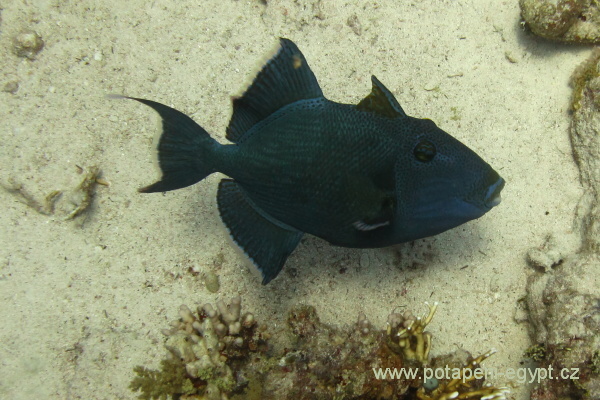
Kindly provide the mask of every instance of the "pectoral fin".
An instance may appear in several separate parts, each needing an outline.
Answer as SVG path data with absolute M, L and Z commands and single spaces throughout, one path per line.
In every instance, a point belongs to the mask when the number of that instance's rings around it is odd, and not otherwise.
M 374 208 L 372 211 L 367 213 L 364 218 L 353 223 L 354 228 L 360 231 L 370 231 L 390 225 L 393 220 L 395 203 L 392 197 L 383 197 L 377 204 L 379 208 Z
M 349 210 L 351 214 L 360 218 L 352 222 L 352 226 L 356 229 L 364 232 L 373 230 L 390 225 L 393 221 L 396 204 L 396 200 L 392 186 L 388 183 L 389 179 L 379 179 L 379 185 L 376 184 L 373 179 L 362 175 L 356 176 L 346 176 L 346 187 L 349 193 L 349 197 L 354 199 Z

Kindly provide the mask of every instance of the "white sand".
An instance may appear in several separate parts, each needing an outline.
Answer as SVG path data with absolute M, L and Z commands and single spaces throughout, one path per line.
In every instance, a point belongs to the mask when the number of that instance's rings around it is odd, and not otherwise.
M 176 315 L 180 304 L 202 303 L 241 294 L 246 308 L 256 313 L 259 321 L 272 321 L 274 332 L 285 324 L 286 311 L 296 303 L 313 304 L 325 323 L 353 323 L 362 310 L 376 326 L 384 327 L 387 314 L 397 306 L 425 313 L 424 301 L 440 301 L 439 312 L 428 330 L 434 335 L 432 355 L 443 354 L 461 347 L 477 355 L 493 347 L 499 350 L 485 365 L 500 369 L 521 367 L 523 350 L 530 345 L 526 325 L 513 321 L 517 302 L 524 294 L 529 268 L 523 259 L 527 249 L 541 244 L 547 234 L 568 235 L 580 189 L 567 135 L 570 74 L 590 49 L 551 43 L 528 36 L 520 28 L 517 1 L 443 1 L 321 2 L 269 1 L 267 7 L 258 1 L 206 0 L 202 2 L 140 1 L 3 1 L 0 41 L 1 87 L 12 80 L 20 83 L 17 94 L 0 92 L 0 184 L 18 183 L 39 202 L 54 189 L 71 190 L 82 179 L 77 167 L 99 166 L 111 187 L 99 186 L 90 213 L 73 221 L 64 221 L 69 196 L 62 197 L 53 216 L 40 214 L 7 191 L 0 188 L 0 399 L 100 399 L 135 398 L 127 387 L 136 364 L 156 366 L 165 353 L 161 332 Z M 222 142 L 231 111 L 229 96 L 241 93 L 281 35 L 295 41 L 306 56 L 329 99 L 355 104 L 370 91 L 370 74 L 374 74 L 392 91 L 410 115 L 429 118 L 479 153 L 507 180 L 501 205 L 482 218 L 436 237 L 388 249 L 348 251 L 311 237 L 294 252 L 280 277 L 264 288 L 252 267 L 231 247 L 215 208 L 217 174 L 193 187 L 162 195 L 140 195 L 136 189 L 158 178 L 152 164 L 151 138 L 157 133 L 158 117 L 149 109 L 133 102 L 106 100 L 104 94 L 117 93 L 148 98 L 171 105 L 188 114 Z M 30 28 L 41 34 L 46 45 L 35 61 L 18 58 L 11 51 L 13 35 Z M 214 270 L 222 280 L 219 294 L 212 294 L 187 269 Z M 500 378 L 493 383 L 512 386 L 514 399 L 528 399 L 526 387 Z M 346 21 L 355 14 L 361 24 L 358 36 Z M 424 260 L 426 265 L 410 270 L 411 260 Z

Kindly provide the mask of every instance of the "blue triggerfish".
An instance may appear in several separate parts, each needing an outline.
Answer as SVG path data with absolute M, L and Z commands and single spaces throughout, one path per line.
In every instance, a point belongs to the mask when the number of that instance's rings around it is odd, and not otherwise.
M 374 248 L 388 246 L 434 235 L 480 217 L 500 202 L 500 194 L 505 182 L 494 169 L 469 148 L 439 128 L 432 121 L 408 116 L 390 91 L 373 75 L 371 92 L 356 105 L 336 103 L 326 99 L 304 56 L 292 41 L 282 38 L 274 56 L 266 63 L 242 96 L 233 98 L 233 113 L 225 134 L 231 144 L 221 145 L 188 116 L 172 108 L 150 100 L 132 98 L 154 109 L 162 119 L 162 131 L 157 148 L 162 177 L 158 182 L 139 190 L 144 193 L 169 191 L 193 185 L 213 173 L 220 172 L 229 177 L 220 181 L 216 198 L 221 218 L 234 240 L 259 269 L 265 285 L 276 277 L 305 233 L 319 237 L 334 245 L 355 248 Z

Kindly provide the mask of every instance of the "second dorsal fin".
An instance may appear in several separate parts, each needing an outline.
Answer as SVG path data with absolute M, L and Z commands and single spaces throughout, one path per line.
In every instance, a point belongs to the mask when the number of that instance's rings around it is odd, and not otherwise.
M 321 89 L 305 58 L 296 45 L 288 39 L 280 38 L 280 45 L 274 56 L 265 64 L 245 93 L 241 97 L 233 98 L 233 114 L 227 129 L 227 139 L 233 142 L 238 142 L 249 129 L 275 112 L 285 106 L 300 100 L 316 98 L 323 96 Z
M 391 118 L 402 117 L 406 117 L 406 114 L 390 91 L 373 75 L 372 78 L 372 92 L 356 105 L 356 108 L 362 111 L 366 111 L 371 112 L 380 116 Z

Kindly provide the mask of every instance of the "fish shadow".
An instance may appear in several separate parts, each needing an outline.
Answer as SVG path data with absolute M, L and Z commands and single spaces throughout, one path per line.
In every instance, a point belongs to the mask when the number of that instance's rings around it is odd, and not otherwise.
M 344 291 L 348 288 L 362 287 L 367 288 L 372 287 L 377 288 L 390 282 L 401 284 L 407 280 L 425 276 L 428 269 L 452 269 L 461 270 L 470 259 L 481 257 L 481 247 L 487 246 L 487 242 L 491 240 L 491 235 L 482 224 L 475 224 L 468 228 L 457 228 L 439 235 L 383 248 L 367 249 L 358 249 L 338 247 L 312 236 L 306 236 L 293 254 L 289 258 L 280 277 L 267 286 L 284 287 L 285 289 L 326 284 L 336 290 Z

